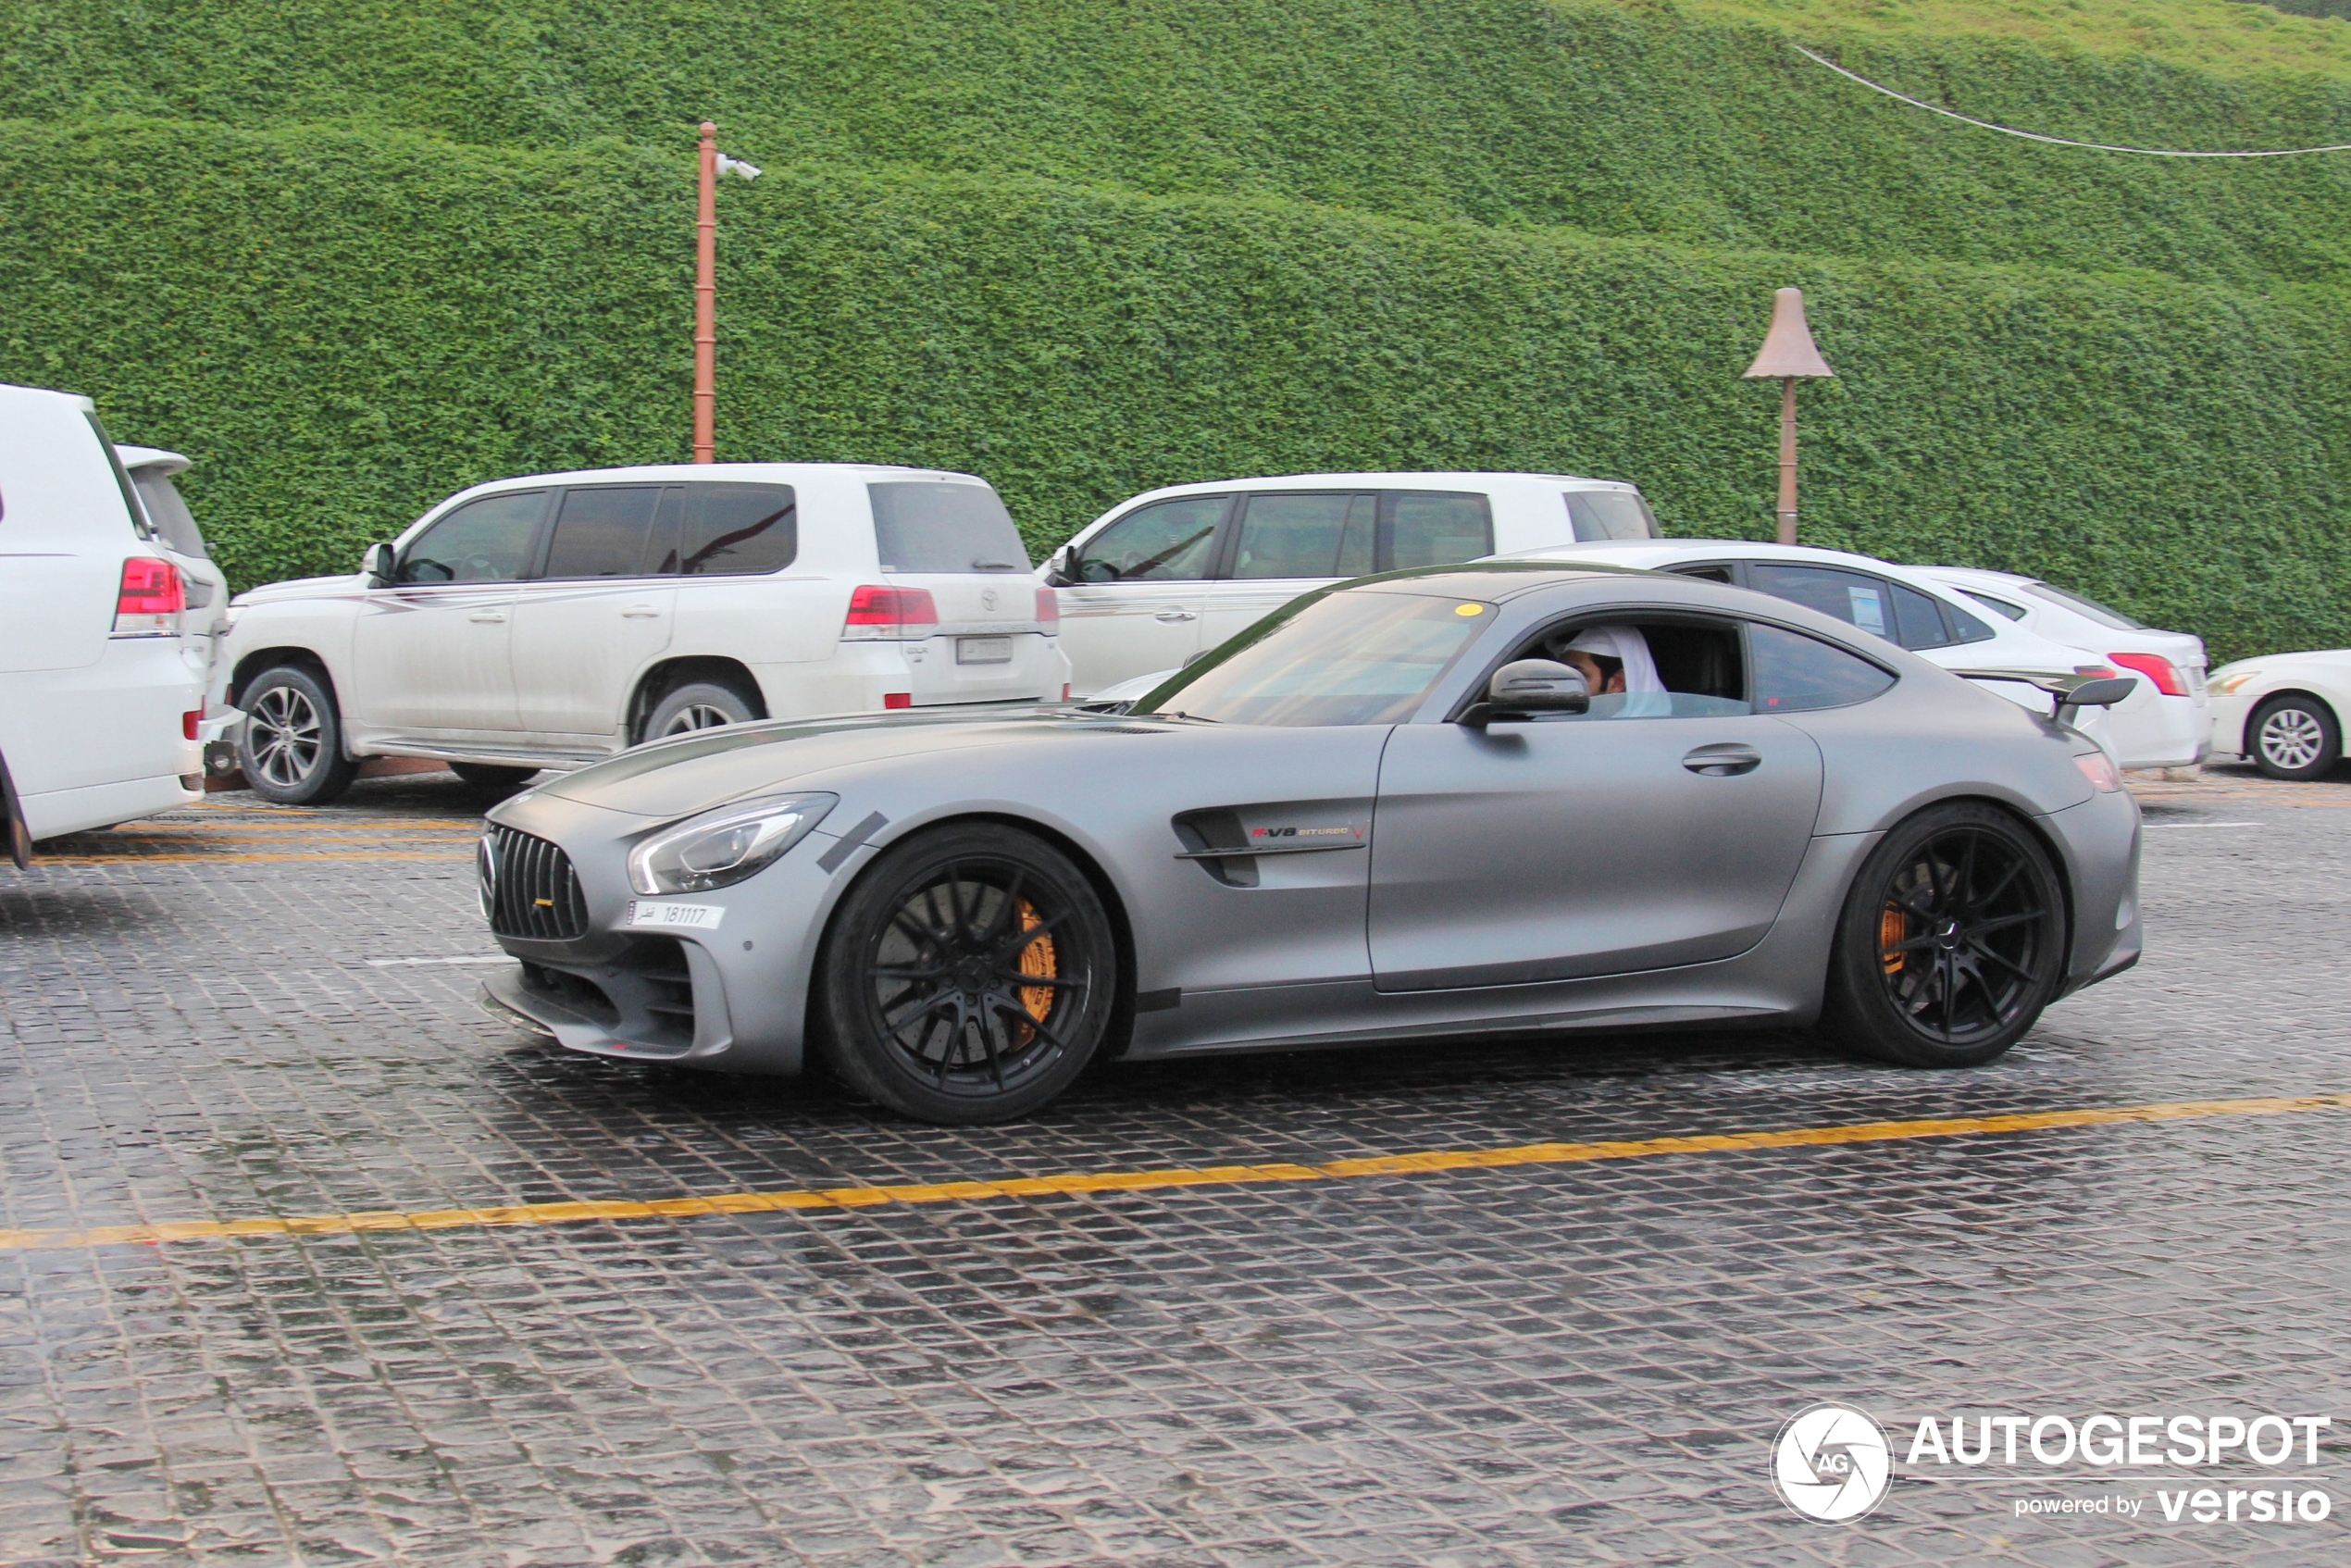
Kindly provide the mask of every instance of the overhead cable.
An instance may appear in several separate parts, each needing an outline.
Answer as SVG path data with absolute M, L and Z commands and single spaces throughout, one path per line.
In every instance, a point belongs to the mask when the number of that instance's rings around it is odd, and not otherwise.
M 1792 44 L 1797 53 L 1847 79 L 1907 105 L 1993 131 L 2048 144 L 2109 152 L 2179 158 L 2258 158 L 2294 156 L 2313 154 L 2351 152 L 2351 143 L 2267 150 L 2208 151 L 2157 149 L 2100 143 L 2042 134 L 1980 119 L 1909 96 L 1850 70 L 1799 44 Z

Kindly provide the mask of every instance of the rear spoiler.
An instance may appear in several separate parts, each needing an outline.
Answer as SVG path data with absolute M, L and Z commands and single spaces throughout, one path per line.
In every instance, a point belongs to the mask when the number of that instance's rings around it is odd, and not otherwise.
M 6 828 L 9 858 L 19 870 L 29 869 L 31 840 L 17 791 L 6 764 L 5 756 L 0 756 L 0 805 L 5 807 Z
M 2055 698 L 2055 717 L 2061 723 L 2071 724 L 2080 707 L 2109 706 L 2129 697 L 2138 684 L 2135 677 L 2059 675 L 2045 672 L 1993 669 L 1962 669 L 1950 672 L 1966 679 L 2010 681 L 2029 685 Z

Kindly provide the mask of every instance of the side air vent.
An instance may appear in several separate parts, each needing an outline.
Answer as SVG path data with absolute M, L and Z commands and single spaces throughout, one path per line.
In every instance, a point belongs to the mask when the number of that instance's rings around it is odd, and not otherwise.
M 541 940 L 572 940 L 587 934 L 589 915 L 578 879 L 566 854 L 554 843 L 511 828 L 492 825 L 484 838 L 479 863 L 483 905 L 494 932 L 501 936 Z

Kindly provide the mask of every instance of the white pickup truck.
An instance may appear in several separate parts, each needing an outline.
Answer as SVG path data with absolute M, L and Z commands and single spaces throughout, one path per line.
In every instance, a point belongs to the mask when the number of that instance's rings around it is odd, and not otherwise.
M 371 547 L 360 574 L 267 585 L 238 597 L 216 667 L 218 700 L 245 712 L 238 759 L 255 792 L 286 803 L 322 803 L 342 792 L 367 755 L 443 759 L 475 783 L 517 782 L 541 768 L 580 766 L 647 740 L 744 720 L 946 704 L 1031 703 L 1064 699 L 1070 680 L 1052 590 L 1037 586 L 1016 528 L 995 491 L 972 475 L 864 465 L 734 464 L 616 468 L 499 480 L 452 496 L 391 542 Z

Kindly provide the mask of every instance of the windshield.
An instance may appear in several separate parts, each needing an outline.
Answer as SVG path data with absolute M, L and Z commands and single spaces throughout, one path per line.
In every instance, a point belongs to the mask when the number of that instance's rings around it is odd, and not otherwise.
M 168 475 L 149 467 L 132 473 L 132 481 L 148 513 L 168 543 L 180 554 L 194 557 L 208 558 L 208 551 L 194 518 Z
M 982 483 L 934 481 L 879 481 L 869 485 L 880 565 L 885 572 L 914 574 L 1016 573 L 1029 570 L 1029 561 L 1015 524 L 994 490 Z
M 1223 652 L 1187 669 L 1139 701 L 1134 711 L 1172 714 L 1243 725 L 1312 727 L 1398 723 L 1409 717 L 1493 613 L 1489 604 L 1393 591 L 1331 592 L 1262 624 Z
M 1585 491 L 1565 492 L 1565 501 L 1576 542 L 1644 540 L 1662 537 L 1646 501 L 1636 492 Z
M 2144 624 L 2100 603 L 2045 582 L 2036 582 L 2027 586 L 2027 591 L 2068 607 L 2110 629 L 2130 630 L 2147 629 Z

